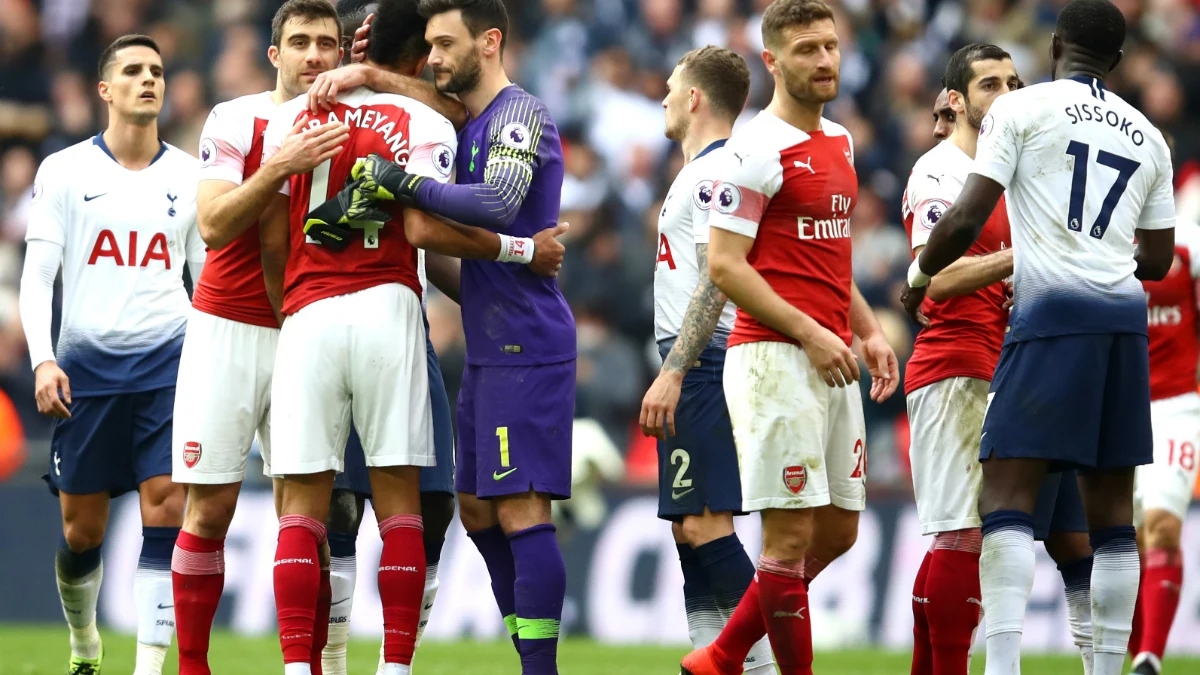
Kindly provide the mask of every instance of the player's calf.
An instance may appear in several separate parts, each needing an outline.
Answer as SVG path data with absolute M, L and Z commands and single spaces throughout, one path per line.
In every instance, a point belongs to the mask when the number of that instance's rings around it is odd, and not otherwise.
M 1160 672 L 1166 644 L 1179 605 L 1183 576 L 1183 555 L 1180 545 L 1182 521 L 1170 511 L 1154 509 L 1146 511 L 1143 526 L 1145 546 L 1144 565 L 1139 598 L 1141 627 L 1139 644 L 1133 645 L 1135 673 L 1139 667 L 1153 673 Z
M 277 616 L 286 675 L 308 675 L 311 671 L 314 644 L 317 631 L 316 622 L 318 602 L 322 588 L 321 547 L 325 544 L 327 533 L 324 523 L 328 515 L 334 473 L 327 471 L 322 473 L 289 475 L 281 481 L 279 496 L 281 507 L 280 528 L 273 574 Z
M 69 627 L 72 661 L 79 659 L 97 666 L 102 655 L 101 639 L 96 626 L 96 609 L 103 572 L 101 549 L 108 513 L 109 495 L 105 493 L 86 495 L 73 495 L 59 492 L 64 524 L 63 537 L 55 557 L 55 569 L 63 611 Z
M 330 589 L 331 598 L 326 641 L 321 657 L 321 667 L 324 675 L 344 675 L 346 671 L 346 646 L 348 642 L 356 582 L 356 541 L 363 514 L 364 497 L 349 490 L 335 489 L 332 496 L 327 524 L 329 553 Z
M 531 492 L 497 497 L 497 515 L 511 548 L 515 574 L 514 593 L 515 619 L 523 672 L 533 675 L 557 673 L 557 648 L 563 604 L 566 588 L 566 569 L 556 537 L 556 528 L 551 522 L 550 495 Z
M 804 562 L 804 581 L 808 586 L 826 566 L 850 550 L 857 539 L 860 512 L 846 509 L 831 504 L 814 509 L 814 533 L 812 543 L 806 552 Z
M 173 483 L 169 475 L 160 475 L 145 480 L 138 486 L 143 527 L 143 544 L 134 580 L 134 592 L 138 613 L 138 642 L 135 675 L 156 675 L 160 673 L 175 632 L 175 609 L 171 568 L 173 553 L 183 519 L 185 489 L 183 485 Z

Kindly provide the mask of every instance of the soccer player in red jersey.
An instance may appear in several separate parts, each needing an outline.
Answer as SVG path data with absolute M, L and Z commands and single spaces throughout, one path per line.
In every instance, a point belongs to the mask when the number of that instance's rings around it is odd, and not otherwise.
M 1181 532 L 1197 476 L 1197 448 L 1200 443 L 1200 396 L 1197 392 L 1197 364 L 1200 359 L 1197 306 L 1197 284 L 1200 279 L 1200 227 L 1181 218 L 1177 224 L 1174 261 L 1168 274 L 1162 281 L 1143 281 L 1147 301 L 1150 360 L 1151 417 L 1154 434 L 1154 463 L 1137 468 L 1134 499 L 1135 517 L 1142 554 L 1142 575 L 1137 611 L 1129 651 L 1133 656 L 1133 671 L 1138 675 L 1158 675 L 1171 627 L 1179 604 L 1183 575 Z
M 954 130 L 956 118 L 954 110 L 950 107 L 948 99 L 948 90 L 944 87 L 937 97 L 933 109 L 934 127 L 933 136 L 936 140 L 941 141 L 946 140 Z
M 357 158 L 378 155 L 377 161 L 395 161 L 409 173 L 445 183 L 453 174 L 457 141 L 453 125 L 430 107 L 411 98 L 359 88 L 319 115 L 309 115 L 307 96 L 287 102 L 274 113 L 264 135 L 264 157 L 268 162 L 296 123 L 315 128 L 338 119 L 351 128 L 342 152 L 308 172 L 291 178 L 267 208 L 260 225 L 264 279 L 273 305 L 287 317 L 280 332 L 272 390 L 272 472 L 281 478 L 280 530 L 274 570 L 276 604 L 286 675 L 308 675 L 322 619 L 316 614 L 321 583 L 317 549 L 323 542 L 335 472 L 340 472 L 352 414 L 361 439 L 383 544 L 378 580 L 384 620 L 385 675 L 404 675 L 410 672 L 425 580 L 418 468 L 434 464 L 434 453 L 417 246 L 452 256 L 502 259 L 501 235 L 480 229 L 446 225 L 416 210 L 382 206 L 356 199 L 358 181 L 344 187 Z M 415 0 L 382 1 L 372 31 L 387 31 L 387 37 L 373 40 L 367 50 L 367 64 L 410 76 L 421 73 L 430 50 Z M 552 276 L 561 264 L 562 247 L 552 239 L 557 227 L 534 236 L 531 269 Z
M 896 358 L 871 310 L 851 280 L 850 218 L 858 193 L 851 138 L 844 128 L 822 117 L 824 104 L 837 97 L 840 57 L 832 10 L 820 0 L 775 0 L 763 14 L 764 61 L 775 80 L 775 94 L 769 108 L 736 132 L 727 145 L 733 156 L 714 186 L 709 265 L 712 281 L 739 307 L 727 354 L 724 382 L 740 464 L 744 511 L 762 511 L 763 547 L 756 577 L 716 642 L 684 658 L 683 673 L 706 675 L 739 674 L 748 649 L 766 632 L 782 675 L 806 675 L 812 672 L 811 630 L 804 570 L 808 549 L 856 530 L 858 513 L 865 508 L 866 448 L 858 362 L 849 345 L 857 334 L 872 376 L 871 397 L 882 402 L 895 391 L 899 379 Z M 818 511 L 837 512 L 838 532 L 813 527 Z

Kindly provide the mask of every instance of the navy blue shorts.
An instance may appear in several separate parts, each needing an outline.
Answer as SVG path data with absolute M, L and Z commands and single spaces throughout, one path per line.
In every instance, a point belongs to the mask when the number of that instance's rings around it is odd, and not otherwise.
M 420 478 L 420 492 L 433 492 L 454 493 L 454 464 L 453 431 L 450 408 L 439 361 L 431 343 L 427 337 L 427 362 L 435 446 L 436 466 L 421 467 Z M 368 470 L 365 464 L 365 455 L 356 430 L 352 424 L 346 448 L 343 473 L 336 475 L 334 489 L 349 490 L 370 497 L 371 489 Z
M 521 366 L 481 366 L 468 364 L 464 372 L 457 410 L 459 441 L 457 445 L 456 490 L 484 499 L 533 491 L 547 494 L 553 499 L 568 499 L 571 493 L 572 441 L 576 386 L 576 360 L 559 363 Z
M 684 378 L 679 402 L 675 414 L 675 435 L 658 441 L 659 479 L 658 518 L 678 522 L 685 516 L 702 514 L 706 506 L 712 513 L 729 512 L 739 515 L 743 514 L 738 458 L 722 383 L 725 353 L 723 349 L 708 346 Z M 664 361 L 674 341 L 667 341 L 659 346 Z
M 1045 541 L 1051 532 L 1088 532 L 1086 517 L 1078 487 L 1076 470 L 1048 473 L 1039 491 L 1033 516 L 1035 540 Z
M 1135 334 L 1093 334 L 1062 336 L 1005 344 L 992 382 L 981 437 L 980 458 L 1033 458 L 1049 460 L 1051 472 L 1077 468 L 1114 469 L 1149 464 L 1153 462 L 1147 336 Z
M 72 416 L 68 419 L 56 419 L 53 425 L 49 471 L 43 478 L 48 483 L 50 491 L 57 496 L 60 491 L 77 495 L 107 492 L 114 497 L 137 489 L 141 483 L 153 477 L 172 474 L 171 444 L 175 386 L 145 392 L 89 397 L 75 397 L 68 408 Z

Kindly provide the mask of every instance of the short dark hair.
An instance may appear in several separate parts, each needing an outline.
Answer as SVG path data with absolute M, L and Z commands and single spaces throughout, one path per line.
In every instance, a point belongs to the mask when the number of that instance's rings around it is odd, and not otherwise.
M 388 66 L 412 64 L 429 54 L 431 48 L 424 38 L 427 21 L 418 11 L 418 0 L 379 0 L 372 23 L 366 55 L 373 62 Z
M 1103 58 L 1115 58 L 1121 50 L 1126 36 L 1126 21 L 1120 10 L 1108 0 L 1072 0 L 1058 14 L 1055 31 L 1062 42 L 1085 50 Z
M 115 63 L 117 52 L 130 47 L 140 46 L 150 48 L 161 56 L 161 50 L 155 41 L 149 36 L 138 34 L 132 34 L 118 37 L 103 51 L 100 57 L 98 67 L 98 73 L 100 80 L 106 80 L 108 76 L 107 70 Z
M 970 82 L 974 76 L 974 64 L 979 61 L 994 60 L 998 61 L 1011 60 L 1011 55 L 1003 49 L 993 44 L 979 43 L 972 43 L 961 48 L 952 55 L 947 64 L 942 79 L 943 86 L 948 90 L 957 91 L 966 96 Z
M 420 0 L 420 13 L 427 19 L 439 14 L 460 9 L 463 21 L 472 37 L 477 37 L 482 33 L 494 28 L 501 31 L 501 49 L 506 44 L 509 27 L 508 13 L 502 0 Z
M 283 28 L 288 21 L 294 18 L 299 18 L 306 22 L 324 19 L 331 19 L 340 27 L 337 10 L 329 0 L 287 0 L 279 9 L 274 16 L 271 28 L 271 44 L 277 48 L 281 46 L 283 35 Z
M 370 12 L 368 10 L 372 4 L 376 4 L 376 0 L 338 0 L 336 7 L 341 25 L 343 39 L 352 39 L 355 33 Z M 353 45 L 345 45 L 348 50 Z
M 738 54 L 728 49 L 710 45 L 687 52 L 679 61 L 677 65 L 682 66 L 684 80 L 701 91 L 708 97 L 711 107 L 716 113 L 735 120 L 741 112 L 746 102 L 750 84 L 750 72 L 745 60 Z
M 833 12 L 829 5 L 821 0 L 775 0 L 766 8 L 762 19 L 761 30 L 764 43 L 769 47 L 777 46 L 784 30 L 794 26 L 805 26 L 820 20 L 833 20 Z

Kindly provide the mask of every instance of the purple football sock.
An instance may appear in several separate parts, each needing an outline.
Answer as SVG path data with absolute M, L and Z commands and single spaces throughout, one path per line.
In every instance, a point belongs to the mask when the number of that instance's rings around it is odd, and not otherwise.
M 497 525 L 487 529 L 468 534 L 484 559 L 489 572 L 493 594 L 515 648 L 520 653 L 515 605 L 515 591 L 516 575 L 513 553 L 509 541 L 501 526 Z
M 523 675 L 557 675 L 556 659 L 561 617 L 566 588 L 566 570 L 552 524 L 542 524 L 510 534 L 509 539 L 516 570 L 515 594 L 517 623 Z

